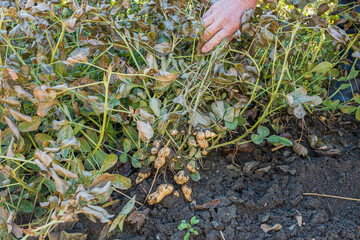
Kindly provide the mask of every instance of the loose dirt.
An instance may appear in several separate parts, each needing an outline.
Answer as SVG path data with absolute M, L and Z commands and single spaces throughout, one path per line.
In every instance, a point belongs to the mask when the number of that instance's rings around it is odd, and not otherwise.
M 196 216 L 200 221 L 194 228 L 198 231 L 199 235 L 190 239 L 205 239 L 209 240 L 222 239 L 274 239 L 278 240 L 293 239 L 360 239 L 360 202 L 322 197 L 307 196 L 303 193 L 315 193 L 333 195 L 360 199 L 360 150 L 358 144 L 360 133 L 359 125 L 354 119 L 344 116 L 333 117 L 329 116 L 323 117 L 314 115 L 311 119 L 306 119 L 303 131 L 300 124 L 293 119 L 287 121 L 287 132 L 298 138 L 302 135 L 314 134 L 321 137 L 330 150 L 326 151 L 312 151 L 306 142 L 300 142 L 309 149 L 309 158 L 299 157 L 290 148 L 283 148 L 273 152 L 268 144 L 256 148 L 250 153 L 242 153 L 235 155 L 234 162 L 239 168 L 232 163 L 231 155 L 227 156 L 220 151 L 211 153 L 207 158 L 202 161 L 201 174 L 201 180 L 191 183 L 194 201 L 190 203 L 185 200 L 182 194 L 178 197 L 172 195 L 165 198 L 161 203 L 154 206 L 145 205 L 139 210 L 141 215 L 146 217 L 144 224 L 132 224 L 126 221 L 123 233 L 112 236 L 112 239 L 127 239 L 131 240 L 150 239 L 183 239 L 186 231 L 180 231 L 177 227 L 182 219 L 189 221 L 192 216 Z M 125 193 L 130 196 L 136 195 L 139 202 L 143 201 L 152 182 L 151 177 Z M 90 223 L 81 218 L 84 225 L 91 237 L 96 239 L 104 225 Z M 165 175 L 161 174 L 156 181 L 155 186 L 165 182 L 172 182 L 172 175 L 169 170 Z M 266 233 L 261 228 L 262 224 L 274 225 L 280 223 L 283 229 Z M 113 207 L 112 211 L 117 214 L 127 200 L 123 196 L 115 194 L 113 198 L 121 198 L 120 204 Z M 196 206 L 209 202 L 215 199 L 217 204 L 206 210 L 197 210 Z M 259 163 L 249 171 L 242 169 L 249 162 Z

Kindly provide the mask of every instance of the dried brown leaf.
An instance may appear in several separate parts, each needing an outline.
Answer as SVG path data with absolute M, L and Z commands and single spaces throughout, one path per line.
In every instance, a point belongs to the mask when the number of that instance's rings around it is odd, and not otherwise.
M 14 117 L 16 121 L 25 121 L 31 123 L 32 121 L 32 117 L 30 116 L 28 116 L 17 111 L 10 108 L 6 108 L 5 110 Z
M 77 19 L 75 18 L 71 18 L 70 20 L 69 18 L 66 22 L 65 20 L 65 26 L 70 29 L 73 29 L 75 26 Z
M 20 107 L 20 101 L 19 101 L 14 97 L 7 97 L 5 98 L 0 98 L 0 102 L 8 105 L 14 107 Z
M 37 87 L 34 90 L 34 98 L 40 102 L 51 102 L 56 99 L 56 92 L 53 90 L 47 85 L 41 85 L 43 86 Z
M 293 147 L 294 152 L 299 156 L 303 156 L 303 157 L 307 155 L 308 155 L 308 149 L 299 143 L 298 143 L 294 141 L 293 144 L 292 149 Z
M 46 167 L 50 167 L 49 166 L 53 160 L 48 154 L 44 152 L 39 149 L 36 149 L 34 154 L 34 158 L 36 158 L 40 160 Z
M 26 99 L 35 105 L 39 104 L 38 103 L 38 101 L 33 97 L 34 96 L 24 90 L 20 85 L 15 85 L 13 88 L 13 89 L 16 93 L 18 97 L 18 98 L 22 99 L 24 98 Z
M 41 102 L 38 104 L 37 115 L 41 117 L 45 117 L 49 111 L 55 107 L 58 103 L 58 101 L 59 100 L 55 99 L 51 102 Z
M 142 211 L 135 211 L 130 214 L 126 219 L 126 221 L 130 222 L 132 224 L 136 224 L 136 228 L 139 230 L 140 230 L 144 223 L 146 219 L 149 212 L 149 211 L 148 207 L 146 210 Z
M 88 59 L 85 53 L 83 52 L 79 52 L 78 54 L 70 56 L 70 57 L 66 59 L 65 63 L 71 66 L 72 66 L 77 63 L 87 63 L 88 61 Z
M 9 68 L 5 68 L 3 71 L 3 78 L 5 79 L 9 79 L 14 81 L 18 79 L 19 78 L 17 72 L 13 69 Z
M 79 177 L 74 173 L 72 172 L 67 170 L 59 165 L 58 165 L 54 163 L 52 163 L 52 167 L 58 175 L 59 175 L 63 177 L 72 178 L 77 179 Z

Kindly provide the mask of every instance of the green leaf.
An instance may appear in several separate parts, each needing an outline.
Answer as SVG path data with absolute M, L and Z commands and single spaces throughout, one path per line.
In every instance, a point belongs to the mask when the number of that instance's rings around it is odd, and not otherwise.
M 190 232 L 187 232 L 185 236 L 184 235 L 184 240 L 188 240 L 190 236 Z
M 137 140 L 138 138 L 138 132 L 133 128 L 129 126 L 125 126 L 127 127 L 123 128 L 123 134 L 128 138 L 132 138 L 133 140 Z
M 80 142 L 80 146 L 79 150 L 84 153 L 86 152 L 90 152 L 91 151 L 91 147 L 88 142 L 84 139 L 82 138 L 78 138 L 79 142 Z
M 79 131 L 83 129 L 85 121 L 86 120 L 83 120 L 81 121 L 77 124 L 75 126 L 73 131 L 73 135 L 76 135 Z
M 22 200 L 21 201 L 20 207 L 19 207 L 22 212 L 27 213 L 32 213 L 34 210 L 34 204 L 31 202 L 27 200 L 24 199 Z
M 355 94 L 353 99 L 356 103 L 360 104 L 360 95 L 359 94 Z
M 134 197 L 131 198 L 122 209 L 119 214 L 116 218 L 111 225 L 109 229 L 109 232 L 113 231 L 118 225 L 121 232 L 123 231 L 123 227 L 126 216 L 130 213 L 133 208 L 135 204 L 135 200 L 136 196 L 135 194 Z
M 197 173 L 191 173 L 189 174 L 191 179 L 194 181 L 198 181 L 202 178 L 201 177 L 198 171 L 195 172 Z
M 356 111 L 355 113 L 355 117 L 359 122 L 360 120 L 360 106 L 359 106 Z
M 349 106 L 341 108 L 341 111 L 344 113 L 349 114 L 357 110 L 357 107 L 353 106 Z
M 34 116 L 33 118 L 32 116 L 32 121 L 31 123 L 27 122 L 21 122 L 18 127 L 20 132 L 24 132 L 37 131 L 41 123 L 41 118 L 38 116 Z
M 150 108 L 151 108 L 154 114 L 158 117 L 160 116 L 161 101 L 157 98 L 151 98 L 149 101 Z
M 190 221 L 191 225 L 194 225 L 200 222 L 199 221 L 196 217 L 197 216 L 193 216 Z
M 197 235 L 199 234 L 197 230 L 193 230 L 193 232 L 196 236 Z
M 225 127 L 230 128 L 228 129 L 232 131 L 235 130 L 237 128 L 238 124 L 238 120 L 236 117 L 233 122 L 231 122 L 225 121 Z
M 131 143 L 132 141 L 130 139 L 126 138 L 123 143 L 123 147 L 126 154 L 127 153 L 131 150 Z
M 101 167 L 101 171 L 104 172 L 111 168 L 116 164 L 118 160 L 118 156 L 115 154 L 111 154 L 107 155 Z
M 349 80 L 353 79 L 357 77 L 359 73 L 359 71 L 354 70 L 352 71 L 348 74 L 348 78 Z
M 325 73 L 331 70 L 332 68 L 332 64 L 329 62 L 322 62 L 320 63 L 314 67 L 311 71 L 314 72 L 321 73 Z
M 179 230 L 183 230 L 188 228 L 191 227 L 185 220 L 184 221 L 183 219 L 178 227 Z
M 127 155 L 124 153 L 123 152 L 120 156 L 119 161 L 122 163 L 126 163 L 127 161 Z
M 131 158 L 131 162 L 133 167 L 136 168 L 141 168 L 142 166 L 141 162 L 134 158 Z
M 282 144 L 286 146 L 292 146 L 292 142 L 289 139 L 282 137 L 274 135 L 271 135 L 268 139 L 269 142 L 275 145 Z
M 348 81 L 348 78 L 343 76 L 344 77 L 340 77 L 337 81 Z
M 268 128 L 263 126 L 259 126 L 257 130 L 258 134 L 263 138 L 267 137 L 270 133 L 269 129 Z
M 252 134 L 251 137 L 252 141 L 256 144 L 261 144 L 263 141 L 263 139 L 260 135 L 256 134 Z
M 348 88 L 352 85 L 350 84 L 343 84 L 340 86 L 340 90 L 343 90 Z

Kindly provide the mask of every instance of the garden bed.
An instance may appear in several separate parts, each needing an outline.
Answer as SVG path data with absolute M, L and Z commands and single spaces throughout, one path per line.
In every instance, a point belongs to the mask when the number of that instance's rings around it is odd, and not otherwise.
M 202 180 L 192 183 L 194 200 L 191 204 L 182 197 L 171 196 L 166 198 L 159 204 L 152 207 L 146 205 L 138 210 L 146 214 L 146 219 L 143 225 L 126 223 L 122 234 L 115 235 L 110 239 L 182 239 L 187 231 L 180 231 L 177 227 L 184 218 L 188 223 L 191 217 L 195 216 L 201 221 L 193 227 L 200 233 L 195 239 L 335 239 L 360 239 L 360 207 L 359 202 L 325 197 L 305 196 L 304 193 L 315 193 L 333 195 L 352 198 L 359 198 L 360 192 L 358 185 L 360 181 L 360 162 L 359 158 L 360 150 L 357 144 L 360 134 L 360 129 L 355 119 L 350 119 L 343 116 L 331 117 L 324 124 L 319 120 L 320 116 L 315 115 L 306 120 L 306 127 L 303 134 L 313 134 L 323 137 L 323 141 L 332 148 L 328 151 L 318 152 L 310 151 L 309 158 L 299 158 L 290 148 L 285 148 L 272 152 L 268 145 L 256 148 L 250 153 L 240 153 L 235 156 L 235 163 L 240 166 L 244 166 L 248 162 L 258 161 L 260 164 L 247 173 L 232 164 L 232 160 L 228 158 L 221 152 L 212 152 L 208 158 L 204 159 L 201 172 Z M 136 195 L 137 201 L 142 202 L 151 184 L 151 178 L 125 193 L 131 196 Z M 88 235 L 96 238 L 104 225 L 92 224 L 83 217 L 82 222 L 87 230 Z M 295 135 L 301 136 L 301 129 L 293 118 L 288 125 L 288 130 Z M 282 230 L 265 233 L 261 228 L 262 224 L 274 225 L 281 224 Z M 204 210 L 197 210 L 197 206 L 211 201 L 215 202 L 212 208 Z M 161 175 L 156 183 L 162 183 L 165 177 L 170 183 L 172 178 L 168 172 L 165 176 Z M 278 166 L 289 166 L 290 171 L 294 170 L 293 174 L 282 171 Z M 267 173 L 255 171 L 268 166 L 272 167 Z M 302 227 L 298 224 L 296 216 L 302 216 Z M 114 198 L 120 198 L 122 202 L 128 200 L 115 194 Z M 119 209 L 114 208 L 112 212 L 117 213 Z

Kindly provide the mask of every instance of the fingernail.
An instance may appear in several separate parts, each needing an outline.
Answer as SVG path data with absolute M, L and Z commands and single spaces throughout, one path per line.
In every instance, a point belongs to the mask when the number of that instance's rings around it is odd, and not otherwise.
M 207 53 L 208 52 L 208 48 L 206 47 L 204 47 L 201 49 L 202 53 Z

